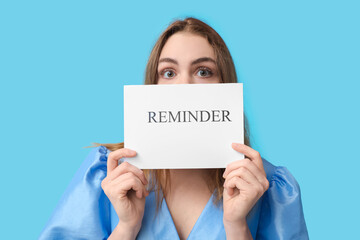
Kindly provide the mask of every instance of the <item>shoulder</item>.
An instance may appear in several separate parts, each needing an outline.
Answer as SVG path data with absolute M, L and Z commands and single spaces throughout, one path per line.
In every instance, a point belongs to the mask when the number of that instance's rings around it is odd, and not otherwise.
M 94 156 L 94 161 L 102 164 L 103 165 L 104 163 L 106 167 L 107 163 L 108 156 L 111 151 L 104 146 L 97 146 L 99 147 L 95 147 L 90 154 L 93 154 Z
M 46 225 L 43 229 L 39 239 L 107 239 L 110 234 L 111 219 L 109 214 L 111 204 L 101 187 L 101 181 L 106 177 L 107 157 L 109 151 L 103 146 L 91 148 L 83 162 L 66 189 Z
M 106 162 L 108 157 L 108 155 L 110 152 L 111 151 L 104 146 L 99 146 L 91 149 L 87 156 L 86 160 L 91 161 L 97 161 Z
M 91 149 L 89 153 L 88 153 L 79 170 L 85 174 L 89 174 L 93 175 L 94 172 L 98 172 L 99 171 L 104 172 L 105 176 L 106 175 L 107 167 L 107 160 L 108 156 L 111 151 L 109 150 L 104 146 L 99 146 Z
M 257 239 L 269 239 L 269 236 L 272 236 L 271 239 L 296 239 L 307 240 L 309 239 L 303 211 L 300 189 L 298 182 L 286 167 L 280 166 L 275 166 L 265 159 L 263 158 L 263 164 L 269 183 L 269 189 L 264 193 L 263 197 L 260 221 L 257 233 Z
M 95 148 L 96 149 L 94 150 L 100 154 L 100 157 L 99 157 L 101 161 L 105 161 L 106 163 L 109 154 L 111 151 L 107 148 L 104 146 L 99 146 Z
M 300 195 L 300 187 L 297 181 L 293 175 L 286 167 L 282 166 L 276 166 L 271 163 L 265 159 L 263 158 L 262 157 L 264 169 L 266 173 L 268 181 L 269 181 L 269 188 L 267 192 L 267 194 L 278 195 L 283 195 L 294 197 L 294 193 L 296 195 Z
M 95 161 L 97 160 L 101 161 L 105 161 L 106 163 L 108 155 L 111 151 L 104 146 L 102 146 L 92 147 L 86 158 L 86 160 L 91 160 Z
M 297 184 L 298 185 L 297 181 L 296 180 L 292 174 L 286 167 L 282 166 L 276 166 L 264 158 L 262 158 L 264 169 L 266 173 L 268 181 L 271 182 L 278 181 L 289 182 L 293 182 Z

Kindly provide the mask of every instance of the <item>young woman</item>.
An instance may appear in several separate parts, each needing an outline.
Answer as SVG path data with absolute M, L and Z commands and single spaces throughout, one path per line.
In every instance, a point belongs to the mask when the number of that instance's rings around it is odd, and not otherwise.
M 245 155 L 245 159 L 234 161 L 224 169 L 172 169 L 142 170 L 126 162 L 118 164 L 119 159 L 133 157 L 137 154 L 135 149 L 124 148 L 124 143 L 114 144 L 96 144 L 96 148 L 91 152 L 76 174 L 42 233 L 40 239 L 185 239 L 309 239 L 303 213 L 299 185 L 286 167 L 276 167 L 261 157 L 260 153 L 250 147 L 247 122 L 245 122 L 245 144 L 233 143 L 230 147 Z M 165 30 L 156 43 L 151 53 L 146 69 L 145 84 L 161 84 L 236 83 L 237 78 L 233 61 L 227 47 L 221 37 L 209 26 L 196 18 L 188 18 L 174 22 Z

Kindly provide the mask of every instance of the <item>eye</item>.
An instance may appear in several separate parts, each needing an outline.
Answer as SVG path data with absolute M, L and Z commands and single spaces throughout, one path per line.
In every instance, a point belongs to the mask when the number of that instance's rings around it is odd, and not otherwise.
M 210 77 L 214 74 L 213 73 L 210 69 L 202 67 L 198 69 L 197 76 L 204 77 Z
M 165 78 L 173 78 L 175 76 L 175 72 L 173 70 L 169 69 L 166 69 L 162 71 L 160 75 Z

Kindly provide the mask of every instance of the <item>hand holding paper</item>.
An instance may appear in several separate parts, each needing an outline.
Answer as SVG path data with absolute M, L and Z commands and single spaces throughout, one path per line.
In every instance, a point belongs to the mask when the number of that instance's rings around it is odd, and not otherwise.
M 223 206 L 224 212 L 223 216 L 224 220 L 224 226 L 227 232 L 232 232 L 236 231 L 235 226 L 241 226 L 242 224 L 246 224 L 246 218 L 249 212 L 258 200 L 269 187 L 269 181 L 267 180 L 265 171 L 263 165 L 262 159 L 259 153 L 250 147 L 243 144 L 232 144 L 234 150 L 244 153 L 247 157 L 247 158 L 230 163 L 227 167 L 223 175 L 225 179 L 223 197 Z
M 117 231 L 124 233 L 132 238 L 134 238 L 138 233 L 140 229 L 145 207 L 145 197 L 149 195 L 149 193 L 145 187 L 148 182 L 142 170 L 139 169 L 129 163 L 125 163 L 118 165 L 118 160 L 124 157 L 135 157 L 137 152 L 126 148 L 121 148 L 110 153 L 107 160 L 107 176 L 102 180 L 101 185 L 102 188 L 109 199 L 119 218 L 119 222 L 117 226 Z

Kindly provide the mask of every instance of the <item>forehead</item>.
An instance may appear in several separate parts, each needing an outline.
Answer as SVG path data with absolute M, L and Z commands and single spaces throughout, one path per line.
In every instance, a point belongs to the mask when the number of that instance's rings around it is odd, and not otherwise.
M 210 57 L 215 59 L 215 53 L 213 47 L 209 43 L 205 37 L 191 33 L 185 32 L 178 32 L 173 35 L 168 39 L 163 48 L 160 55 L 160 58 L 164 57 L 175 58 L 179 60 L 192 60 L 196 58 L 203 57 Z

